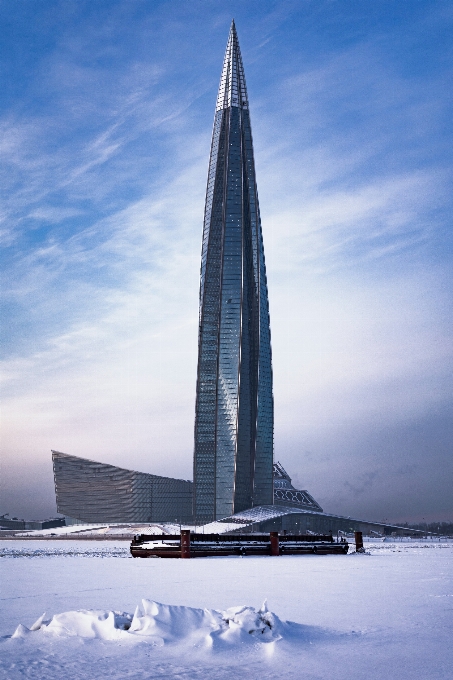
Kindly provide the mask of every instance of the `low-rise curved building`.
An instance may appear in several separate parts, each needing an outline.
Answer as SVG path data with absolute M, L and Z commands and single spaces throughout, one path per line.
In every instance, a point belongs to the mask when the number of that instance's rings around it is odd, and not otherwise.
M 129 470 L 52 450 L 53 465 L 57 508 L 58 512 L 81 522 L 131 523 L 142 522 L 173 522 L 190 523 L 192 519 L 192 482 Z

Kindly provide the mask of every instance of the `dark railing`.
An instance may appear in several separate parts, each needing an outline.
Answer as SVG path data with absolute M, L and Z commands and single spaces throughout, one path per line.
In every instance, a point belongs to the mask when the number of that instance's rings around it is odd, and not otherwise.
M 344 554 L 348 552 L 349 546 L 346 541 L 336 542 L 331 535 L 279 535 L 277 531 L 269 534 L 247 534 L 237 535 L 201 534 L 193 533 L 188 530 L 182 530 L 180 535 L 153 535 L 141 534 L 134 537 L 131 544 L 130 551 L 133 557 L 161 557 L 186 558 L 217 556 L 273 555 L 332 554 Z

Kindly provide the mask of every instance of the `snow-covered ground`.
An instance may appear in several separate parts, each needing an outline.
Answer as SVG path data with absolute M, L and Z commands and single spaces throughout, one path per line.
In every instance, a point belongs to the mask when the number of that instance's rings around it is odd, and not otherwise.
M 365 543 L 368 554 L 340 556 L 213 558 L 189 560 L 130 559 L 125 541 L 0 541 L 0 574 L 2 615 L 0 619 L 0 679 L 37 678 L 44 680 L 112 678 L 187 678 L 200 680 L 223 678 L 331 680 L 356 679 L 414 680 L 451 679 L 453 675 L 453 541 L 390 541 Z M 266 598 L 268 611 L 260 606 Z
M 74 536 L 78 538 L 80 535 L 90 537 L 94 536 L 108 538 L 111 536 L 131 536 L 141 533 L 153 534 L 172 533 L 180 533 L 180 525 L 172 524 L 120 524 L 81 524 L 79 525 L 74 525 L 50 528 L 51 529 L 22 531 L 15 534 L 18 537 L 27 537 L 31 538 L 48 537 L 62 537 L 70 535 Z

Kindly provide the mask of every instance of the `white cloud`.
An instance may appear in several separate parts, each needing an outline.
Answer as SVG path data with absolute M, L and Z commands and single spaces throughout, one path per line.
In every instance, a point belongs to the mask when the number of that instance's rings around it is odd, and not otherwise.
M 70 208 L 47 206 L 44 205 L 31 211 L 27 217 L 49 223 L 53 223 L 57 224 L 68 218 L 76 217 L 84 214 L 83 210 L 74 208 Z
M 78 301 L 79 313 L 64 333 L 49 336 L 46 343 L 37 342 L 23 358 L 14 358 L 4 363 L 4 411 L 7 424 L 4 434 L 5 454 L 12 464 L 19 449 L 26 458 L 46 460 L 52 447 L 79 454 L 107 459 L 120 464 L 126 454 L 130 466 L 142 469 L 178 474 L 178 467 L 190 476 L 196 360 L 199 248 L 199 210 L 203 204 L 199 189 L 199 167 L 186 170 L 159 195 L 142 200 L 106 221 L 102 228 L 111 235 L 90 250 L 83 233 L 66 242 L 36 253 L 26 261 L 31 280 L 43 270 L 53 269 L 56 258 L 63 269 L 69 270 L 88 258 L 91 266 L 109 262 L 120 274 L 119 284 L 98 289 L 95 281 L 73 278 L 71 298 Z M 49 314 L 67 304 L 67 292 L 55 290 L 46 300 L 47 289 L 45 285 L 37 293 L 44 312 Z M 181 199 L 181 186 L 188 192 L 193 188 L 192 199 L 185 193 Z M 181 466 L 182 450 L 187 462 Z

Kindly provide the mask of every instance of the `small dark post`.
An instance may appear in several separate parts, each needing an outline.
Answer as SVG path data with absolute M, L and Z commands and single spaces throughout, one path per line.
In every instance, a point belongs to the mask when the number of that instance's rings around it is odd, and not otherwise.
M 270 532 L 271 556 L 279 556 L 280 552 L 279 551 L 279 537 L 278 532 L 273 531 L 275 532 Z
M 354 535 L 355 535 L 355 539 L 356 551 L 357 552 L 362 549 L 363 549 L 363 539 L 362 532 L 358 531 L 356 531 Z
M 181 546 L 181 559 L 190 559 L 190 530 L 181 530 L 180 534 Z

